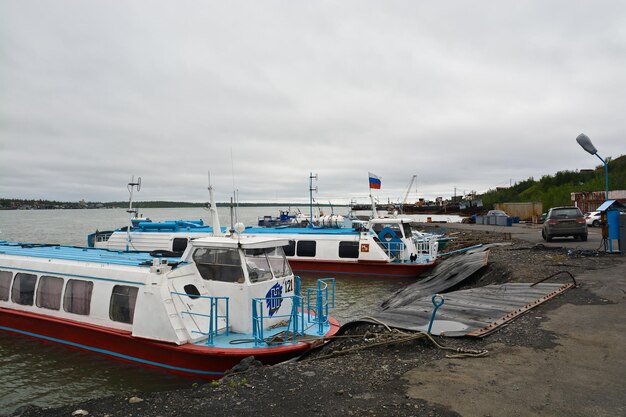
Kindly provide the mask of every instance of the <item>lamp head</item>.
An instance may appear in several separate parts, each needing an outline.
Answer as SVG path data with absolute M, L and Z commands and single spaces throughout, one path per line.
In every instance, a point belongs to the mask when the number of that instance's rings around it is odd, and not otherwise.
M 593 144 L 592 143 L 589 137 L 583 133 L 579 134 L 576 139 L 578 143 L 584 150 L 593 155 L 597 154 L 597 150 Z

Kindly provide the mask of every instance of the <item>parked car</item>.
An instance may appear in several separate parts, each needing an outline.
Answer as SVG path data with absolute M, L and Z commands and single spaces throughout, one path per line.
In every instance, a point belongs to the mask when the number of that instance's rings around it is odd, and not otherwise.
M 579 239 L 583 241 L 587 241 L 588 235 L 587 224 L 584 216 L 578 207 L 569 206 L 567 207 L 557 207 L 551 208 L 548 212 L 546 219 L 543 224 L 542 233 L 543 239 L 549 242 L 555 237 L 564 237 L 571 236 Z
M 598 227 L 600 226 L 601 222 L 601 212 L 597 211 L 593 211 L 595 212 L 589 212 L 584 215 L 586 222 L 587 226 Z

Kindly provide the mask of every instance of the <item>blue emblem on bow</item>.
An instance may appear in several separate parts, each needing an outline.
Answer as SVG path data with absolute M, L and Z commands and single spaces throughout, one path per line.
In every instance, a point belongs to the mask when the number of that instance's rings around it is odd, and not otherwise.
M 272 317 L 279 309 L 282 303 L 282 287 L 278 282 L 272 287 L 270 288 L 266 295 L 266 305 L 269 311 L 269 317 Z

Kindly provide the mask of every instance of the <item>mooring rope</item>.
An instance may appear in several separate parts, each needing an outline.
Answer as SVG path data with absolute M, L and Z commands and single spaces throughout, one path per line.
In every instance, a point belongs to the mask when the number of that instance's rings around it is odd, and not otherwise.
M 386 345 L 403 343 L 425 337 L 429 339 L 438 349 L 443 350 L 457 352 L 457 354 L 451 355 L 445 355 L 446 358 L 456 358 L 483 357 L 488 355 L 488 350 L 484 349 L 473 349 L 461 347 L 456 348 L 444 346 L 437 342 L 432 336 L 425 332 L 421 331 L 415 333 L 411 333 L 396 329 L 377 319 L 368 316 L 362 318 L 373 321 L 385 327 L 391 333 L 402 335 L 403 337 L 360 346 L 356 346 L 351 348 L 338 351 L 333 351 L 328 354 L 316 357 L 306 358 L 305 360 L 315 360 L 324 359 L 367 349 Z M 365 338 L 372 333 L 365 333 L 367 334 L 333 336 L 325 339 L 330 340 L 342 338 Z M 382 334 L 376 334 L 376 336 L 382 336 Z

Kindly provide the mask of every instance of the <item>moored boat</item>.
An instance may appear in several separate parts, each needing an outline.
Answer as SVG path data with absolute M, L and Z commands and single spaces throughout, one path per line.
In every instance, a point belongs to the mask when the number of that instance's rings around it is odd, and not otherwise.
M 418 238 L 412 234 L 409 220 L 393 218 L 384 218 L 361 222 L 352 222 L 352 227 L 287 227 L 247 227 L 242 231 L 243 235 L 275 237 L 285 239 L 287 243 L 284 250 L 294 271 L 310 273 L 327 273 L 391 277 L 415 278 L 436 264 L 438 249 L 437 236 L 424 234 Z M 119 230 L 92 233 L 88 238 L 89 246 L 118 250 L 165 250 L 179 252 L 185 249 L 190 241 L 200 237 L 212 235 L 214 231 L 212 227 L 184 221 L 173 221 L 161 222 L 144 221 L 138 223 L 128 230 Z M 228 233 L 224 228 L 219 230 Z
M 328 315 L 330 306 L 334 303 L 334 279 L 319 280 L 316 288 L 307 290 L 307 297 L 301 297 L 298 278 L 293 275 L 282 249 L 287 241 L 264 237 L 213 237 L 192 240 L 181 257 L 163 253 L 119 252 L 97 249 L 13 243 L 0 241 L 0 330 L 85 350 L 115 358 L 189 376 L 217 379 L 244 358 L 252 356 L 266 364 L 273 364 L 298 356 L 337 331 L 338 323 Z
M 210 205 L 213 227 L 208 226 L 201 220 L 177 220 L 158 222 L 135 217 L 128 226 L 112 231 L 98 231 L 88 236 L 88 246 L 116 250 L 164 250 L 176 252 L 183 252 L 192 239 L 213 235 L 234 234 L 235 226 L 242 235 L 273 237 L 286 239 L 285 253 L 294 271 L 302 273 L 327 273 L 385 277 L 415 278 L 435 265 L 437 260 L 438 246 L 437 236 L 424 234 L 417 238 L 411 230 L 410 219 L 394 218 L 379 218 L 375 208 L 369 221 L 348 220 L 334 214 L 314 219 L 312 215 L 306 227 L 246 227 L 239 224 L 227 229 L 221 229 L 212 190 L 209 185 Z

